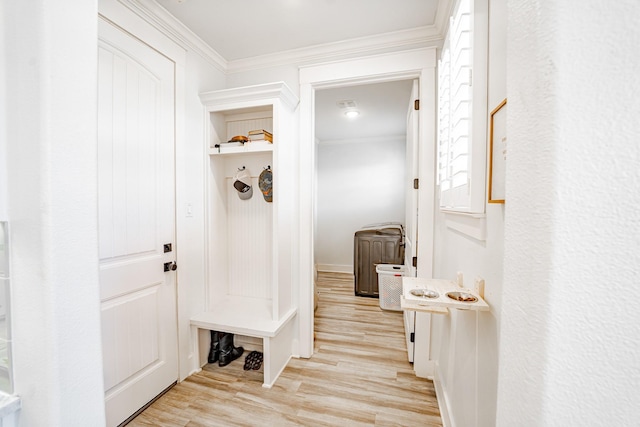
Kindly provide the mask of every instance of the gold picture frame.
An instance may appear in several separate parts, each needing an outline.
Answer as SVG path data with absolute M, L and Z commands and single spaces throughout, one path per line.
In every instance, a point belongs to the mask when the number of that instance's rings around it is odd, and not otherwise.
M 490 137 L 489 160 L 488 199 L 488 203 L 505 203 L 505 176 L 507 148 L 506 122 L 507 108 L 506 109 L 507 99 L 505 98 L 490 114 Z

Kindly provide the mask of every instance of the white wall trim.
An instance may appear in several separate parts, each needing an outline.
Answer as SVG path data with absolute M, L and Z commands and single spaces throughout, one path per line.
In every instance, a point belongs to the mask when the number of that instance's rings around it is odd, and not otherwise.
M 433 382 L 434 382 L 434 387 L 442 421 L 443 427 L 455 427 L 455 425 L 452 420 L 453 420 L 450 413 L 450 405 L 448 404 L 448 400 L 441 377 L 440 367 L 437 361 L 435 367 Z
M 469 236 L 477 240 L 482 241 L 486 241 L 486 214 L 477 214 L 454 211 L 441 210 L 445 217 L 445 221 L 448 228 L 459 232 Z
M 439 0 L 435 21 L 435 25 L 437 29 L 443 40 L 448 29 L 449 27 L 449 21 L 452 14 L 453 7 L 455 2 L 452 0 Z
M 314 273 L 314 264 L 315 194 L 316 185 L 315 124 L 315 90 L 321 88 L 338 87 L 357 83 L 381 82 L 402 79 L 420 79 L 420 94 L 424 107 L 419 110 L 419 138 L 422 149 L 420 155 L 420 162 L 423 166 L 420 171 L 421 187 L 419 229 L 426 237 L 423 241 L 418 262 L 420 269 L 418 273 L 422 277 L 432 277 L 433 263 L 433 245 L 433 232 L 435 201 L 435 177 L 433 170 L 435 159 L 435 152 L 436 48 L 424 48 L 322 64 L 300 68 L 300 166 L 299 183 L 300 187 L 299 272 L 300 293 L 299 308 L 300 334 L 300 356 L 309 358 L 313 353 L 313 307 L 312 288 Z
M 421 48 L 431 46 L 440 43 L 443 37 L 438 26 L 425 26 L 411 29 L 392 32 L 366 37 L 356 38 L 337 42 L 318 45 L 233 61 L 229 61 L 227 71 L 229 73 L 237 73 L 264 68 L 281 66 L 291 64 L 306 64 L 333 61 L 352 56 L 368 56 L 391 50 L 405 50 L 413 48 Z
M 153 0 L 117 0 L 121 3 L 182 47 L 199 55 L 220 71 L 226 72 L 228 65 L 226 60 L 206 43 L 181 22 L 172 15 Z
M 284 105 L 293 110 L 296 108 L 299 102 L 298 98 L 285 82 L 270 83 L 205 92 L 199 95 L 201 102 L 207 105 L 208 111 L 217 111 L 220 109 L 229 109 L 231 105 L 245 105 L 252 102 L 260 104 L 265 99 L 278 99 L 282 101 Z
M 295 64 L 305 64 L 334 61 L 356 56 L 368 56 L 385 52 L 437 46 L 441 43 L 448 25 L 448 18 L 451 7 L 452 0 L 440 0 L 434 25 L 426 26 L 323 44 L 232 61 L 228 61 L 175 17 L 153 0 L 117 0 L 122 4 L 169 37 L 180 46 L 201 56 L 217 69 L 227 74 L 245 72 L 253 70 Z
M 317 264 L 317 270 L 320 272 L 328 272 L 345 273 L 349 273 L 353 274 L 354 269 L 353 265 L 346 265 L 326 264 Z
M 412 49 L 389 53 L 379 54 L 348 60 L 329 62 L 300 67 L 300 85 L 312 84 L 314 88 L 338 87 L 367 82 L 379 82 L 409 79 L 419 77 L 421 67 L 427 68 L 436 67 L 435 47 Z M 381 61 L 387 61 L 384 65 L 385 72 L 381 71 Z M 369 70 L 365 75 L 363 69 Z

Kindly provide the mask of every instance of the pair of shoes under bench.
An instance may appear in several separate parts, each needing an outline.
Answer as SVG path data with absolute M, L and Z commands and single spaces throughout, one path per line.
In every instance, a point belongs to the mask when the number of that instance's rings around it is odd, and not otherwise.
M 244 366 L 244 370 L 259 370 L 261 366 L 263 359 L 263 353 L 256 351 L 252 351 L 246 357 Z

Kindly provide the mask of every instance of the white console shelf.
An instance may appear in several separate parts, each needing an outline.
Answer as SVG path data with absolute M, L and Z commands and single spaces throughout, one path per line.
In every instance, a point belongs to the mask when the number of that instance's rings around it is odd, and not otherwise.
M 433 379 L 435 371 L 435 361 L 427 357 L 414 357 L 414 355 L 431 355 L 431 315 L 449 315 L 451 309 L 475 311 L 486 311 L 491 309 L 478 292 L 458 286 L 456 282 L 449 280 L 408 277 L 402 277 L 402 287 L 401 306 L 403 313 L 405 334 L 409 361 L 413 362 L 413 366 L 416 376 Z M 461 292 L 475 298 L 475 301 L 461 301 L 452 299 L 446 295 L 451 292 Z M 429 297 L 412 295 L 412 290 L 436 292 Z
M 207 329 L 236 334 L 236 338 L 250 337 L 262 339 L 264 387 L 271 387 L 293 354 L 295 337 L 294 327 L 297 308 L 293 291 L 294 249 L 298 213 L 295 207 L 295 173 L 298 148 L 295 142 L 295 110 L 298 104 L 297 98 L 283 82 L 238 88 L 202 93 L 200 97 L 205 109 L 207 127 L 205 133 L 208 163 L 207 196 L 207 235 L 206 252 L 208 276 L 205 292 L 205 311 L 192 316 L 191 323 L 195 349 L 201 367 L 205 364 L 210 342 Z M 238 135 L 247 136 L 249 131 L 263 129 L 273 134 L 273 144 L 263 141 L 246 143 L 242 146 L 215 147 Z M 233 176 L 242 168 L 249 172 L 253 189 L 252 198 L 242 201 L 233 186 Z M 259 188 L 258 179 L 262 171 L 269 168 L 273 171 L 273 201 L 267 202 Z

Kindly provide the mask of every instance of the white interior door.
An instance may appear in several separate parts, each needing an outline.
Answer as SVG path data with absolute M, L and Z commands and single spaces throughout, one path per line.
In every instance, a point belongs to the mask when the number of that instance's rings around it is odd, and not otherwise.
M 98 90 L 99 227 L 102 334 L 107 425 L 112 426 L 121 423 L 178 379 L 176 292 L 175 271 L 164 272 L 164 263 L 175 261 L 174 82 L 174 63 L 164 56 L 124 31 L 100 19 L 99 29 Z M 165 248 L 165 244 L 172 244 L 171 251 Z
M 412 91 L 408 109 L 407 122 L 406 166 L 405 200 L 406 204 L 405 209 L 405 266 L 407 266 L 411 276 L 415 276 L 416 269 L 412 267 L 413 263 L 413 258 L 417 256 L 417 236 L 418 204 L 418 190 L 414 188 L 414 180 L 418 178 L 419 174 L 418 141 L 418 127 L 419 123 L 418 110 L 415 109 L 414 101 L 418 99 L 419 95 L 419 83 L 417 79 L 413 81 Z

